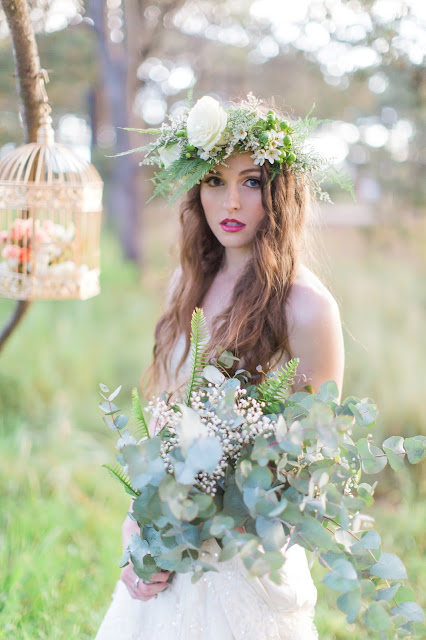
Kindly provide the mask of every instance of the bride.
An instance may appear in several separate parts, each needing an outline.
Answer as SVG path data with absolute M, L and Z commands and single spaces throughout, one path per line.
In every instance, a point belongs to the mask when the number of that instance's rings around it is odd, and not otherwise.
M 303 263 L 302 246 L 312 189 L 307 160 L 303 157 L 304 171 L 298 173 L 297 140 L 292 141 L 293 128 L 270 111 L 266 114 L 253 100 L 233 106 L 226 111 L 212 98 L 204 97 L 190 111 L 185 122 L 172 119 L 171 125 L 163 125 L 163 138 L 149 146 L 149 155 L 160 157 L 161 173 L 180 189 L 190 187 L 181 207 L 180 265 L 172 278 L 167 306 L 156 327 L 153 369 L 157 390 L 177 388 L 184 383 L 188 365 L 190 317 L 196 305 L 203 308 L 210 334 L 209 349 L 213 355 L 216 348 L 231 350 L 239 359 L 238 368 L 248 369 L 260 382 L 266 369 L 273 370 L 292 357 L 300 358 L 298 387 L 309 383 L 316 391 L 323 381 L 334 379 L 341 391 L 344 362 L 342 332 L 337 304 L 323 284 Z M 304 549 L 296 545 L 281 550 L 286 559 L 281 571 L 281 585 L 274 584 L 267 578 L 249 578 L 239 557 L 219 563 L 217 559 L 219 549 L 215 540 L 208 540 L 203 547 L 209 562 L 216 565 L 217 572 L 209 571 L 194 585 L 189 574 L 157 573 L 149 584 L 137 577 L 130 564 L 123 569 L 110 605 L 95 640 L 267 640 L 313 640 L 318 637 L 313 621 L 316 593 L 310 574 Z M 171 180 L 180 163 L 202 165 L 201 184 L 185 184 L 186 178 Z M 123 525 L 123 545 L 138 528 L 128 516 Z

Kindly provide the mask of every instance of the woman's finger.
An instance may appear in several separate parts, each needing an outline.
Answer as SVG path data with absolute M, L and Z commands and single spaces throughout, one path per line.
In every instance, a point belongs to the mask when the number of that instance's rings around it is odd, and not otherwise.
M 163 583 L 148 584 L 139 582 L 137 588 L 132 590 L 134 592 L 133 596 L 131 592 L 131 594 L 134 598 L 146 601 L 154 597 L 159 593 L 164 590 L 168 588 L 168 584 L 163 582 Z
M 150 582 L 166 582 L 171 572 L 169 571 L 164 571 L 152 575 Z

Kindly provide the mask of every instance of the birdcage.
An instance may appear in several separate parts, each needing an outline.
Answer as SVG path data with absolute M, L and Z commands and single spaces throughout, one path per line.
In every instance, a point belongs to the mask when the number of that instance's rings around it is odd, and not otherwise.
M 57 299 L 85 299 L 99 294 L 99 244 L 103 183 L 99 174 L 92 164 L 80 158 L 68 147 L 54 142 L 54 133 L 51 125 L 50 108 L 46 108 L 42 115 L 36 143 L 25 144 L 8 153 L 0 161 L 0 296 L 22 300 Z

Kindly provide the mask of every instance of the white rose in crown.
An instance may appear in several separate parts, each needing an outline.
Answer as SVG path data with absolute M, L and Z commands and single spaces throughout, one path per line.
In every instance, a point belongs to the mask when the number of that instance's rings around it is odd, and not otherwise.
M 187 120 L 187 134 L 189 144 L 205 151 L 210 151 L 214 146 L 224 144 L 222 136 L 227 124 L 227 115 L 225 111 L 215 99 L 209 96 L 205 96 L 199 99 L 189 113 Z
M 175 161 L 180 158 L 181 152 L 181 147 L 177 144 L 167 147 L 162 147 L 158 149 L 158 153 L 163 164 L 166 169 Z

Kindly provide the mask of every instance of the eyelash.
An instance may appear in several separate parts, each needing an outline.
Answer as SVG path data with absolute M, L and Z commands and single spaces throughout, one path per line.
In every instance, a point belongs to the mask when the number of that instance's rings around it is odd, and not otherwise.
M 209 176 L 205 181 L 205 183 L 213 187 L 220 186 L 223 184 L 220 178 L 216 176 Z M 249 187 L 250 188 L 255 188 L 260 187 L 260 181 L 258 178 L 250 177 L 252 178 L 247 178 L 245 182 L 253 181 L 257 184 Z M 218 181 L 222 184 L 212 184 L 213 179 L 214 180 L 220 180 Z

